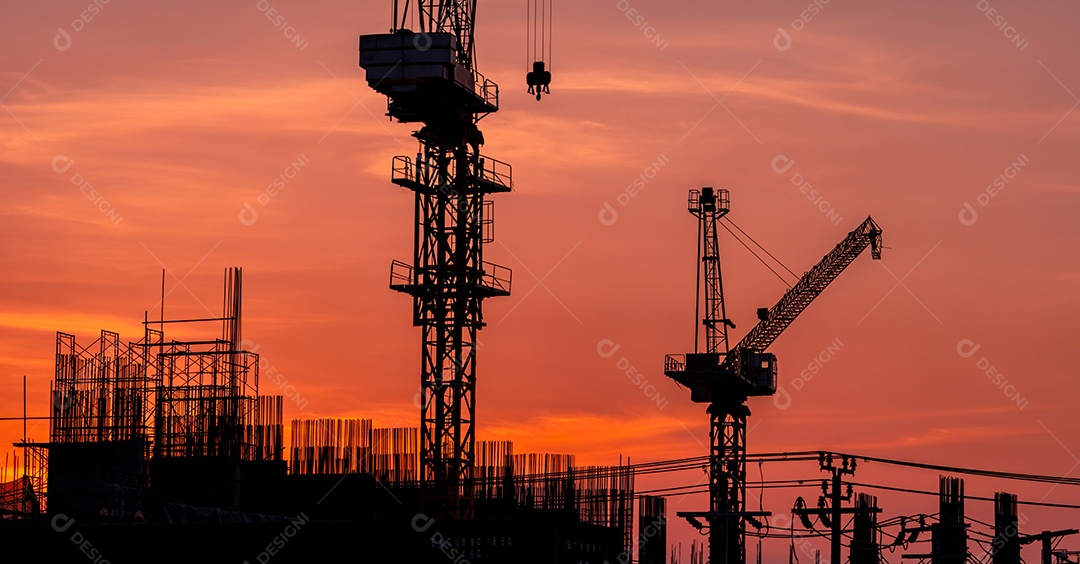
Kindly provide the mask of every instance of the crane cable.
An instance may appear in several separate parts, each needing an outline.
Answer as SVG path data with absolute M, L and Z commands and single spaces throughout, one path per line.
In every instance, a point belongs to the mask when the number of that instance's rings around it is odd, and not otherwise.
M 721 226 L 731 234 L 733 238 L 741 244 L 756 258 L 771 272 L 788 288 L 790 289 L 791 285 L 774 269 L 752 249 L 733 232 L 725 223 L 721 222 Z
M 791 270 L 759 243 L 743 230 L 729 218 L 725 217 L 724 219 L 730 223 L 741 233 L 751 240 L 754 244 L 760 248 L 771 258 L 778 264 L 784 268 L 790 274 L 797 279 L 800 277 Z
M 533 61 L 544 61 L 548 71 L 552 71 L 552 42 L 553 16 L 553 0 L 528 0 L 526 8 L 526 71 L 531 70 Z

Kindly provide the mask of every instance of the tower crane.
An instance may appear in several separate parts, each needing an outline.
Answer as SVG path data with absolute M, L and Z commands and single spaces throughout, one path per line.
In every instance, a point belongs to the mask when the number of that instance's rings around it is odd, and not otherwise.
M 765 351 L 800 313 L 869 246 L 874 260 L 881 259 L 882 231 L 870 216 L 829 252 L 770 308 L 758 310 L 759 322 L 735 346 L 729 346 L 728 329 L 736 326 L 726 315 L 717 231 L 718 223 L 730 210 L 729 191 L 706 187 L 689 193 L 688 211 L 698 219 L 699 289 L 697 308 L 705 304 L 704 316 L 698 315 L 702 326 L 695 328 L 695 353 L 665 356 L 665 374 L 679 384 L 690 389 L 692 402 L 708 404 L 710 419 L 710 506 L 708 512 L 680 512 L 679 516 L 695 521 L 702 517 L 709 524 L 710 564 L 743 564 L 745 560 L 745 523 L 768 513 L 747 511 L 745 502 L 746 456 L 746 421 L 751 412 L 746 404 L 749 397 L 774 395 L 776 391 L 776 356 Z M 699 327 L 705 328 L 705 352 L 698 350 Z
M 499 87 L 477 71 L 474 38 L 476 0 L 394 0 L 391 33 L 360 36 L 359 61 L 370 87 L 388 98 L 388 116 L 400 122 L 423 124 L 413 135 L 420 142 L 416 155 L 393 157 L 392 182 L 415 192 L 414 253 L 411 262 L 392 261 L 389 288 L 413 297 L 413 324 L 422 328 L 420 393 L 421 403 L 420 447 L 421 487 L 426 511 L 453 518 L 469 518 L 472 514 L 472 478 L 475 461 L 475 405 L 477 333 L 483 326 L 482 303 L 485 298 L 510 295 L 512 271 L 483 260 L 484 244 L 493 241 L 493 205 L 485 196 L 513 190 L 511 165 L 479 154 L 484 140 L 477 122 L 499 109 Z M 411 20 L 417 30 L 405 27 Z

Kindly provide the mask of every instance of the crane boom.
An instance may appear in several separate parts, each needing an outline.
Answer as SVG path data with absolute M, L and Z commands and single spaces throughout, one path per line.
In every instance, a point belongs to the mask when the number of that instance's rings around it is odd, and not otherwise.
M 766 350 L 809 304 L 855 260 L 867 247 L 871 247 L 872 259 L 880 260 L 882 231 L 872 217 L 868 217 L 864 222 L 851 232 L 827 254 L 791 288 L 784 295 L 768 312 L 766 316 L 752 329 L 743 338 L 724 359 L 722 369 L 735 370 L 745 352 L 760 353 Z

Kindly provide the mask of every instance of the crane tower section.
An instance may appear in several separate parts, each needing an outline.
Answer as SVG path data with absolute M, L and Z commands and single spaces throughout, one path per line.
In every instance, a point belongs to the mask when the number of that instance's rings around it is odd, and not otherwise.
M 427 509 L 451 517 L 466 518 L 472 514 L 471 480 L 475 459 L 475 402 L 477 333 L 483 326 L 482 303 L 485 298 L 510 295 L 511 270 L 483 260 L 484 244 L 493 240 L 493 205 L 485 196 L 512 190 L 512 169 L 508 164 L 480 155 L 484 140 L 477 124 L 483 117 L 498 110 L 498 86 L 476 71 L 473 36 L 476 0 L 441 1 L 422 0 L 395 5 L 391 33 L 360 36 L 360 63 L 370 87 L 388 98 L 388 116 L 400 122 L 421 124 L 413 136 L 419 141 L 416 156 L 394 156 L 391 181 L 414 192 L 414 252 L 411 262 L 392 261 L 389 288 L 413 297 L 413 324 L 421 328 L 421 478 Z M 409 23 L 418 26 L 416 32 L 405 27 Z

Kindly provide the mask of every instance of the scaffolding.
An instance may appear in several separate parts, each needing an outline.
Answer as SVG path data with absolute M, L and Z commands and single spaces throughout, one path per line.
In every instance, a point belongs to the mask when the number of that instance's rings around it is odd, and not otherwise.
M 156 373 L 154 459 L 210 457 L 244 461 L 263 460 L 280 460 L 282 425 L 280 400 L 261 400 L 258 395 L 259 355 L 240 349 L 242 317 L 242 271 L 238 268 L 226 269 L 222 318 L 213 318 L 143 321 L 146 332 L 144 347 L 155 350 L 153 368 Z M 221 322 L 221 338 L 208 340 L 165 341 L 164 330 L 165 325 Z M 260 413 L 264 409 L 271 410 L 269 414 Z
M 116 332 L 102 330 L 99 338 L 86 347 L 78 343 L 74 334 L 57 332 L 55 377 L 50 386 L 50 431 L 47 443 L 18 443 L 25 449 L 23 478 L 4 487 L 0 504 L 11 515 L 42 508 L 50 501 L 50 510 L 86 515 L 108 510 L 110 515 L 129 516 L 141 509 L 151 481 L 168 484 L 177 476 L 191 471 L 199 458 L 222 461 L 221 481 L 232 481 L 228 464 L 250 461 L 281 461 L 283 450 L 282 397 L 258 395 L 259 357 L 241 349 L 241 269 L 226 269 L 222 317 L 206 319 L 143 320 L 144 334 L 140 341 L 125 343 Z M 216 338 L 200 340 L 166 340 L 165 326 L 220 322 L 221 334 Z M 170 460 L 177 464 L 150 466 L 150 462 Z
M 118 333 L 102 330 L 99 339 L 85 347 L 78 345 L 73 334 L 57 332 L 55 378 L 51 385 L 51 398 L 50 441 L 56 443 L 78 443 L 132 440 L 146 441 L 150 426 L 148 403 L 150 396 L 150 382 L 146 369 L 145 351 L 135 344 L 122 344 Z

